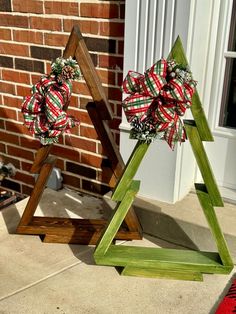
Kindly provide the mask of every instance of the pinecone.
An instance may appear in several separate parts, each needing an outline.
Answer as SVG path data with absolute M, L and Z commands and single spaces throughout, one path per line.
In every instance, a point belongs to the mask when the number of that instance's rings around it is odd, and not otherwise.
M 65 66 L 64 66 L 62 70 L 61 75 L 62 80 L 66 80 L 73 79 L 75 74 L 75 71 L 71 66 L 67 65 Z

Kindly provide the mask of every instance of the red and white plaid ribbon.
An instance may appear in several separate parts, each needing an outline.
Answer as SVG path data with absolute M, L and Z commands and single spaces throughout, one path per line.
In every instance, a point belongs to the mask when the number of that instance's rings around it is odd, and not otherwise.
M 79 123 L 79 121 L 70 116 L 63 110 L 64 106 L 68 104 L 71 96 L 71 84 L 69 80 L 59 84 L 56 80 L 54 76 L 43 76 L 40 80 L 32 89 L 32 95 L 26 97 L 22 105 L 22 111 L 25 125 L 35 136 L 40 138 L 41 143 L 44 145 L 50 144 L 58 141 L 58 137 L 62 132 L 67 131 Z
M 126 94 L 130 94 L 122 103 L 127 119 L 130 123 L 135 118 L 142 122 L 148 120 L 155 128 L 157 132 L 162 132 L 163 134 L 162 138 L 166 140 L 169 145 L 173 150 L 176 141 L 183 142 L 186 138 L 186 134 L 182 120 L 180 118 L 191 105 L 192 97 L 195 90 L 196 82 L 191 79 L 187 81 L 183 81 L 178 76 L 171 78 L 168 73 L 168 61 L 162 58 L 143 74 L 145 75 L 133 71 L 129 71 L 122 85 L 122 89 Z

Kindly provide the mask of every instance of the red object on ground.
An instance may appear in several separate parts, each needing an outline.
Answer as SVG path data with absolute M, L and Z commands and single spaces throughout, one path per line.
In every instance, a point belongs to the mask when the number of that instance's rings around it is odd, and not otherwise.
M 216 310 L 215 314 L 235 314 L 236 312 L 236 280 L 235 278 L 228 292 L 220 304 L 217 310 Z

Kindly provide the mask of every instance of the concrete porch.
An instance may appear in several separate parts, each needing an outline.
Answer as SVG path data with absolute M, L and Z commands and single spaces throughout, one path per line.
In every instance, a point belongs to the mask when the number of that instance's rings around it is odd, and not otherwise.
M 141 278 L 120 276 L 115 268 L 95 265 L 93 259 L 94 246 L 90 246 L 44 243 L 37 236 L 21 235 L 14 234 L 16 227 L 27 202 L 25 199 L 0 211 L 0 231 L 1 243 L 0 266 L 0 314 L 20 314 L 89 313 L 107 314 L 114 313 L 149 313 L 166 314 L 171 313 L 184 314 L 202 314 L 213 313 L 228 287 L 236 272 L 236 266 L 230 275 L 204 275 L 204 282 L 198 282 Z M 147 199 L 136 199 L 134 206 L 144 230 L 144 238 L 140 241 L 132 241 L 133 245 L 167 247 L 176 248 L 181 247 L 214 251 L 215 247 L 195 193 L 190 193 L 181 201 L 173 205 L 154 201 Z M 97 218 L 106 216 L 113 205 L 107 196 L 102 199 L 97 198 L 66 189 L 57 192 L 46 188 L 36 215 L 76 217 L 87 218 Z M 225 208 L 216 208 L 217 216 L 236 264 L 236 206 L 225 202 Z M 119 245 L 125 245 L 124 241 Z

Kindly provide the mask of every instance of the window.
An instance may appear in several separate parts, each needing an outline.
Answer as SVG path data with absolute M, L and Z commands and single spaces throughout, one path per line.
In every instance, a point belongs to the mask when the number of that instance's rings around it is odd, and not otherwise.
M 229 38 L 228 47 L 227 51 L 225 52 L 226 62 L 225 75 L 223 88 L 222 101 L 219 124 L 220 126 L 230 128 L 236 128 L 236 0 L 234 0 L 232 9 L 231 22 Z

